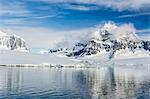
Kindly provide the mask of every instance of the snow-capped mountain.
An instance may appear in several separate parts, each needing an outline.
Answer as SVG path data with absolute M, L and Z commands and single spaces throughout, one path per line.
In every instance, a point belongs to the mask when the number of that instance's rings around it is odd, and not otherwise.
M 23 51 L 28 52 L 28 48 L 24 39 L 19 37 L 20 36 L 14 35 L 9 35 L 4 32 L 0 31 L 0 49 L 6 50 L 10 50 Z
M 77 42 L 72 48 L 64 48 L 62 47 L 57 49 L 53 49 L 48 52 L 51 53 L 62 54 L 69 57 L 80 57 L 96 55 L 100 54 L 105 55 L 107 55 L 109 59 L 119 56 L 126 55 L 128 56 L 132 54 L 135 55 L 150 55 L 150 41 L 144 41 L 139 38 L 136 34 L 136 31 L 132 25 L 124 25 L 118 26 L 115 24 L 111 22 L 108 22 L 103 25 L 99 26 L 91 33 L 87 36 L 91 36 L 89 37 L 84 37 L 87 38 L 91 38 L 86 41 L 82 42 L 82 39 L 81 42 Z

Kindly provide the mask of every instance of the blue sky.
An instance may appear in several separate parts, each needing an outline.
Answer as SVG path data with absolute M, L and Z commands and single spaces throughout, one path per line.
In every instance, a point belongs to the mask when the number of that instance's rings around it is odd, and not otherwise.
M 3 31 L 8 31 L 8 32 L 17 34 L 24 37 L 24 38 L 28 40 L 29 46 L 35 48 L 40 48 L 47 47 L 51 44 L 49 43 L 45 43 L 49 41 L 47 36 L 52 37 L 57 37 L 60 39 L 61 34 L 62 34 L 68 31 L 79 30 L 80 30 L 96 26 L 97 25 L 108 21 L 112 21 L 118 24 L 131 23 L 133 24 L 138 31 L 139 35 L 149 35 L 150 33 L 150 0 L 0 0 L 0 26 Z M 37 40 L 39 40 L 38 37 L 43 37 L 41 45 L 40 44 L 36 44 Z M 37 37 L 34 35 L 38 35 Z M 34 39 L 32 38 L 35 37 Z

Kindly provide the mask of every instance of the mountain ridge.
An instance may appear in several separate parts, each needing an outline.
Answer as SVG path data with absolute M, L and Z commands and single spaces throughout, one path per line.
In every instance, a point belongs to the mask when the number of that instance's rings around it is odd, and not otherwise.
M 75 58 L 88 56 L 91 55 L 95 55 L 99 53 L 106 53 L 109 55 L 107 56 L 110 60 L 111 59 L 115 56 L 116 52 L 117 54 L 121 51 L 125 50 L 127 51 L 126 54 L 130 52 L 134 53 L 133 54 L 140 51 L 142 55 L 143 52 L 143 55 L 150 55 L 150 41 L 145 41 L 140 39 L 136 33 L 136 31 L 133 25 L 126 25 L 117 26 L 115 23 L 109 22 L 102 25 L 95 31 L 94 31 L 90 34 L 89 35 L 91 36 L 90 39 L 85 42 L 81 42 L 83 41 L 77 43 L 71 48 L 64 48 L 52 49 L 48 52 L 51 53 L 60 54 L 69 57 L 75 57 Z

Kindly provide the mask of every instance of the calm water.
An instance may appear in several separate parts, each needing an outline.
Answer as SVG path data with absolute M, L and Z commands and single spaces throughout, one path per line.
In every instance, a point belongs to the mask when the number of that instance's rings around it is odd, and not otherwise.
M 102 67 L 98 69 L 77 69 L 69 68 L 71 69 L 62 68 L 58 69 L 52 68 L 28 67 L 0 67 L 0 98 L 13 99 L 21 98 L 28 99 L 44 99 L 42 98 L 49 99 L 150 99 L 150 66 L 141 67 L 123 66 L 115 66 L 114 68 L 110 67 Z

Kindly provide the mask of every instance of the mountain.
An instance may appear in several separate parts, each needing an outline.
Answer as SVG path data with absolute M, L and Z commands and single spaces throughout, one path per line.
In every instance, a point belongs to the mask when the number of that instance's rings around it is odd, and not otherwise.
M 52 53 L 64 55 L 70 57 L 75 57 L 75 58 L 88 56 L 99 55 L 103 56 L 106 55 L 108 59 L 112 59 L 113 57 L 132 56 L 130 55 L 138 56 L 142 56 L 146 55 L 150 56 L 150 41 L 144 41 L 139 38 L 136 34 L 136 31 L 132 25 L 126 25 L 117 26 L 115 23 L 109 22 L 97 27 L 91 32 L 93 33 L 89 33 L 89 35 L 81 39 L 83 39 L 90 38 L 86 40 L 87 41 L 82 40 L 73 45 L 73 47 L 69 48 L 64 48 L 64 47 L 52 49 L 48 52 L 51 53 Z
M 4 32 L 0 31 L 0 49 L 6 50 L 10 50 L 23 51 L 28 52 L 29 51 L 25 41 L 24 39 L 19 37 L 20 36 L 14 35 L 9 35 Z

